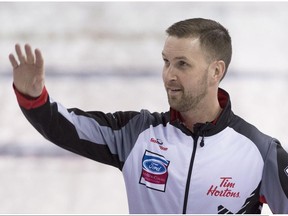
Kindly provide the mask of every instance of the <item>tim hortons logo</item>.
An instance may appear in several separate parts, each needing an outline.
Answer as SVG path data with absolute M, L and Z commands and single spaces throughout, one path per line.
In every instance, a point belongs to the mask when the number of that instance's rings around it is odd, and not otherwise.
M 236 183 L 232 181 L 232 177 L 220 177 L 220 184 L 218 185 L 211 185 L 211 186 L 207 192 L 207 196 L 224 197 L 236 198 L 240 198 L 240 192 L 238 192 L 234 190 L 235 186 Z

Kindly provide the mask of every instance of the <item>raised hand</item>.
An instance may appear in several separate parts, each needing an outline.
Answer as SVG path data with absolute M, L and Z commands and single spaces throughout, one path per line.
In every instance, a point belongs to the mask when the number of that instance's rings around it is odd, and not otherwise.
M 39 49 L 35 49 L 34 55 L 30 45 L 28 44 L 25 45 L 25 56 L 22 52 L 20 45 L 16 43 L 15 48 L 18 59 L 18 62 L 13 54 L 9 54 L 9 59 L 13 68 L 13 81 L 15 86 L 18 91 L 25 95 L 32 97 L 36 97 L 40 96 L 44 87 L 45 78 L 44 69 L 44 61 L 41 53 Z

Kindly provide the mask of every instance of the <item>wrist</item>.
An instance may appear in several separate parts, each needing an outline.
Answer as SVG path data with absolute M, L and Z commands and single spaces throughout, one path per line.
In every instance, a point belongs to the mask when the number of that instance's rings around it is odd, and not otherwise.
M 24 94 L 17 89 L 13 82 L 13 88 L 16 95 L 17 100 L 19 105 L 24 108 L 30 110 L 28 109 L 33 109 L 39 107 L 43 105 L 47 102 L 48 97 L 48 93 L 45 87 L 45 85 L 40 96 L 36 97 L 34 97 Z

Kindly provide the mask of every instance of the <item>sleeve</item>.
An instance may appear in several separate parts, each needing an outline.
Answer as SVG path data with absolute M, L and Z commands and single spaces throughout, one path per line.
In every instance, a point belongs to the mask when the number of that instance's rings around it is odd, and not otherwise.
M 288 154 L 277 140 L 273 140 L 271 144 L 267 155 L 265 161 L 260 193 L 271 209 L 272 213 L 277 214 L 288 214 Z
M 37 98 L 30 98 L 20 93 L 14 88 L 14 89 L 20 108 L 27 119 L 39 133 L 40 133 L 47 139 L 57 145 L 65 149 L 96 161 L 117 167 L 121 170 L 125 161 L 134 145 L 139 134 L 143 127 L 143 116 L 138 112 L 118 112 L 106 114 L 98 111 L 92 112 L 86 112 L 75 108 L 67 109 L 60 104 L 52 100 L 44 87 L 42 94 Z

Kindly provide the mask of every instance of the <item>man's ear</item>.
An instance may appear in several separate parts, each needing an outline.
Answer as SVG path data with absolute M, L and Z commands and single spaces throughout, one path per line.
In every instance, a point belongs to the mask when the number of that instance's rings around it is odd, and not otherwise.
M 220 60 L 212 62 L 209 68 L 210 72 L 211 75 L 213 80 L 219 82 L 220 82 L 222 78 L 224 75 L 226 69 L 225 62 L 223 60 Z

